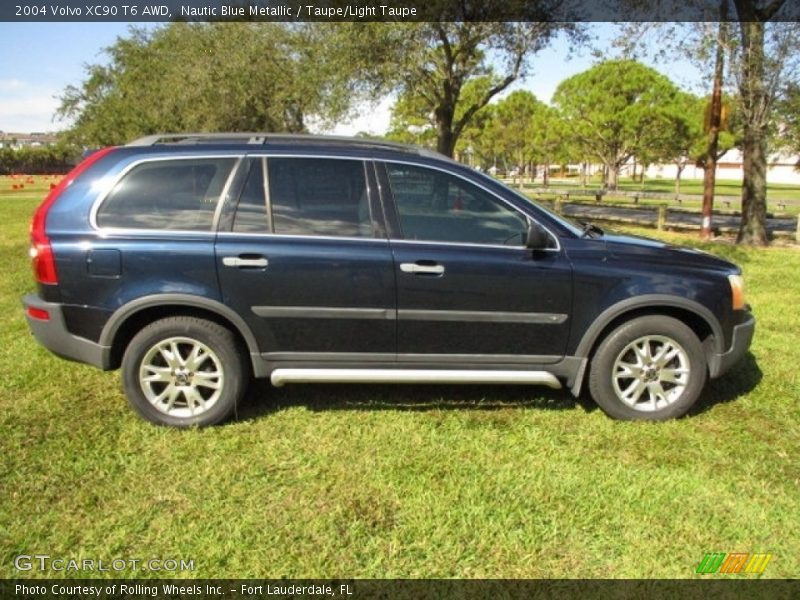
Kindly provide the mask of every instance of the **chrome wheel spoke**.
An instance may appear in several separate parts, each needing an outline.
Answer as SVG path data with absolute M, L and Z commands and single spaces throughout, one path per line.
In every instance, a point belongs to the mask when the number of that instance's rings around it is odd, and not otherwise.
M 632 349 L 636 356 L 639 364 L 648 364 L 651 360 L 649 340 L 646 339 L 638 344 L 636 343 L 632 344 Z
M 688 382 L 688 375 L 689 373 L 688 369 L 676 368 L 671 368 L 669 369 L 662 369 L 660 372 L 660 381 L 667 383 L 671 383 L 679 385 L 686 385 Z
M 207 372 L 199 371 L 194 374 L 193 381 L 195 385 L 214 389 L 219 389 L 220 385 L 219 378 L 221 373 L 215 372 Z
M 166 411 L 168 412 L 174 408 L 175 402 L 180 394 L 181 390 L 175 386 L 171 385 L 169 388 L 169 392 L 168 399 L 166 407 Z
M 172 369 L 169 367 L 158 367 L 151 365 L 144 365 L 143 369 L 150 373 L 143 377 L 142 381 L 147 383 L 160 382 L 168 383 L 172 381 Z
M 641 376 L 642 371 L 641 366 L 623 362 L 618 362 L 616 366 L 617 370 L 615 376 L 619 378 L 637 378 Z
M 637 403 L 647 386 L 645 383 L 637 379 L 630 384 L 622 393 L 622 399 L 627 405 L 633 406 Z
M 184 395 L 187 401 L 187 404 L 192 414 L 195 414 L 200 408 L 200 412 L 206 410 L 207 406 L 205 399 L 201 396 L 195 387 L 189 387 L 184 390 Z
M 200 366 L 211 356 L 199 345 L 195 345 L 185 363 L 186 368 L 195 371 L 200 368 Z
M 164 346 L 159 346 L 158 351 L 161 355 L 168 366 L 174 370 L 181 366 L 179 360 L 176 350 L 176 348 L 172 348 Z
M 654 409 L 660 401 L 662 402 L 666 402 L 666 396 L 663 387 L 659 381 L 647 384 L 648 393 L 650 402 Z
M 653 359 L 656 365 L 660 367 L 664 367 L 676 358 L 682 350 L 670 344 L 665 344 L 657 356 Z

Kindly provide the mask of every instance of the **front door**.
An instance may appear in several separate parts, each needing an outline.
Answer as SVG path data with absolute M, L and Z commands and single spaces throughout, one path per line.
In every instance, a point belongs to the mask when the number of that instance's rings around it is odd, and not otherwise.
M 527 217 L 497 196 L 465 179 L 433 168 L 397 163 L 386 163 L 386 172 L 400 231 L 391 241 L 397 286 L 398 356 L 401 361 L 428 360 L 447 363 L 465 360 L 492 363 L 530 363 L 555 362 L 564 355 L 568 336 L 571 305 L 571 266 L 553 238 L 553 249 L 535 253 L 524 247 Z

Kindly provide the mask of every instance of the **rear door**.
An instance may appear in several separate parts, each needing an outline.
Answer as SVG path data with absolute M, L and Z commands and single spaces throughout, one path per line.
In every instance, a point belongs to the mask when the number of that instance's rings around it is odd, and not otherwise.
M 395 360 L 395 290 L 391 251 L 375 207 L 375 183 L 372 165 L 361 160 L 324 157 L 277 156 L 250 156 L 239 196 L 222 215 L 216 246 L 217 269 L 224 301 L 246 319 L 256 336 L 265 360 Z
M 570 325 L 572 274 L 570 264 L 553 235 L 551 249 L 534 252 L 524 247 L 528 217 L 496 195 L 466 179 L 433 167 L 387 162 L 380 169 L 382 189 L 387 192 L 392 250 L 397 283 L 398 335 L 398 358 L 402 361 L 428 360 L 444 362 L 528 363 L 555 362 L 564 355 Z

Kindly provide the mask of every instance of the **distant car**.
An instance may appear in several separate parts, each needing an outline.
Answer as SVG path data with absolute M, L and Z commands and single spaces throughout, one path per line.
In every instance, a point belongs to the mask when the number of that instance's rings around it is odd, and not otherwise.
M 579 226 L 554 214 L 488 176 L 429 151 L 377 141 L 263 134 L 179 135 L 149 137 L 123 147 L 107 148 L 88 157 L 47 197 L 32 218 L 32 254 L 38 292 L 23 299 L 28 322 L 37 340 L 56 354 L 105 369 L 122 368 L 123 387 L 132 406 L 147 420 L 173 426 L 211 425 L 230 417 L 251 376 L 270 378 L 274 385 L 309 382 L 489 383 L 541 384 L 579 394 L 586 386 L 603 411 L 616 418 L 661 420 L 684 415 L 700 396 L 708 377 L 719 377 L 743 356 L 753 338 L 754 318 L 744 300 L 740 269 L 711 255 L 641 238 L 606 234 L 593 225 Z

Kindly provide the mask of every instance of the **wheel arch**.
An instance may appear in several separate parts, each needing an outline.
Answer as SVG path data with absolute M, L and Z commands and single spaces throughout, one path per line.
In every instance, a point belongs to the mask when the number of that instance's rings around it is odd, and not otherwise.
M 102 330 L 99 344 L 110 348 L 110 368 L 119 368 L 125 348 L 136 333 L 151 322 L 163 318 L 177 316 L 192 316 L 213 321 L 231 330 L 243 348 L 247 350 L 254 373 L 258 375 L 260 361 L 255 361 L 252 357 L 260 355 L 256 339 L 249 327 L 242 318 L 229 308 L 219 302 L 203 297 L 184 294 L 157 294 L 136 299 L 115 311 Z
M 695 333 L 703 346 L 707 364 L 715 353 L 721 352 L 724 341 L 721 325 L 710 310 L 697 302 L 683 298 L 665 295 L 646 295 L 625 300 L 613 305 L 602 312 L 583 335 L 575 352 L 575 356 L 584 359 L 587 367 L 600 343 L 615 329 L 623 323 L 642 316 L 653 315 L 661 315 L 673 317 L 685 324 Z M 576 397 L 580 393 L 586 369 L 584 368 L 570 390 Z

